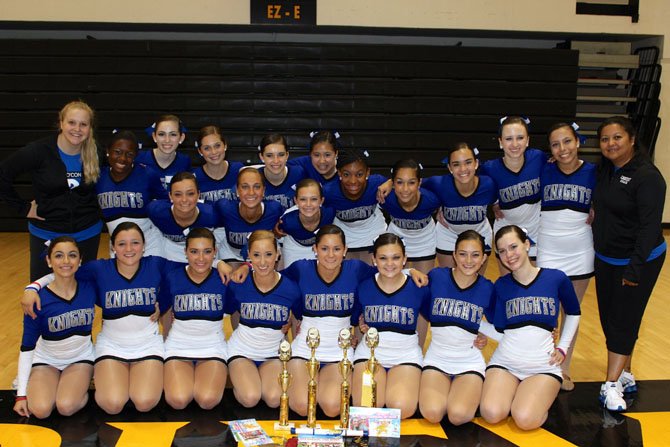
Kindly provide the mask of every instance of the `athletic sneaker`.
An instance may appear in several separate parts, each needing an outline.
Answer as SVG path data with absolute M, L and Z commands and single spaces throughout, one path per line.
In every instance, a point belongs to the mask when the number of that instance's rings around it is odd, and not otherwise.
M 638 390 L 634 376 L 631 372 L 623 370 L 618 380 L 620 384 L 621 383 L 624 394 L 628 394 L 637 392 Z
M 603 407 L 611 411 L 619 412 L 627 410 L 627 404 L 623 397 L 623 393 L 621 383 L 617 381 L 612 382 L 608 381 L 601 385 L 601 387 L 599 399 Z

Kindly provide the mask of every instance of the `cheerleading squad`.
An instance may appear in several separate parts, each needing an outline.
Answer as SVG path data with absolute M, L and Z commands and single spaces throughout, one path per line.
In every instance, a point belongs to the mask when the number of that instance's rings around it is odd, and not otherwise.
M 540 150 L 529 148 L 528 120 L 515 116 L 500 120 L 499 141 L 504 157 L 479 164 L 476 150 L 462 142 L 447 152 L 448 175 L 421 179 L 421 165 L 411 159 L 395 162 L 390 179 L 370 173 L 365 154 L 340 148 L 335 134 L 324 131 L 312 134 L 309 155 L 290 160 L 287 140 L 277 133 L 265 136 L 259 146 L 260 169 L 225 160 L 227 143 L 218 126 L 202 127 L 196 143 L 203 165 L 190 172 L 190 159 L 176 150 L 185 137 L 183 124 L 174 115 L 161 116 L 150 130 L 157 148 L 141 151 L 132 131 L 115 132 L 107 148 L 107 167 L 92 173 L 85 154 L 93 140 L 93 110 L 78 101 L 61 110 L 59 135 L 30 144 L 0 165 L 0 194 L 30 218 L 32 281 L 22 301 L 25 314 L 15 411 L 44 418 L 56 408 L 63 415 L 73 414 L 87 404 L 89 379 L 95 380 L 95 402 L 107 413 L 118 414 L 130 400 L 139 411 L 150 411 L 164 395 L 168 405 L 180 410 L 193 401 L 206 410 L 220 403 L 229 376 L 236 400 L 247 408 L 263 402 L 277 408 L 280 396 L 278 345 L 291 331 L 293 338 L 289 403 L 295 413 L 306 415 L 309 350 L 303 337 L 312 326 L 320 331 L 317 402 L 327 416 L 337 416 L 340 407 L 339 330 L 352 327 L 357 341 L 370 326 L 378 329 L 377 405 L 399 408 L 404 419 L 419 410 L 428 421 L 462 424 L 472 420 L 478 408 L 483 418 L 493 424 L 511 416 L 522 430 L 541 427 L 560 388 L 570 391 L 569 365 L 578 329 L 581 301 L 594 272 L 608 352 L 607 379 L 599 394 L 603 405 L 614 412 L 627 409 L 623 393 L 636 390 L 629 363 L 642 316 L 666 253 L 660 224 L 665 186 L 662 176 L 635 143 L 635 131 L 628 120 L 614 116 L 598 129 L 603 158 L 600 169 L 578 158 L 580 136 L 573 126 L 559 122 L 548 133 L 551 160 Z M 370 352 L 365 342 L 353 347 L 352 404 L 361 403 L 362 379 Z M 87 247 L 99 238 L 98 207 L 110 234 L 110 259 L 97 260 Z M 23 172 L 33 173 L 36 200 L 26 203 L 13 191 L 12 178 Z M 503 275 L 493 284 L 482 275 L 493 249 Z M 102 308 L 102 330 L 92 345 L 93 308 Z M 480 351 L 490 337 L 499 343 L 487 365 Z M 45 158 L 53 158 L 63 172 L 45 174 Z M 222 321 L 229 314 L 235 330 L 226 341 Z M 78 174 L 81 181 L 65 190 L 59 183 Z M 428 325 L 432 332 L 425 356 L 423 350 Z M 496 216 L 492 229 L 486 214 L 491 208 Z

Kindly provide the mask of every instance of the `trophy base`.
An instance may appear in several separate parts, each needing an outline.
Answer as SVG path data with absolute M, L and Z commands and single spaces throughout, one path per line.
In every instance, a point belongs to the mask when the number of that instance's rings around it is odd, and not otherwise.
M 280 424 L 279 422 L 275 422 L 274 425 L 274 432 L 278 432 L 286 431 L 289 432 L 296 427 L 294 423 L 288 423 L 285 425 Z
M 311 427 L 307 424 L 302 424 L 301 423 L 300 428 L 311 429 L 321 429 L 321 425 L 320 424 L 316 424 L 312 427 Z

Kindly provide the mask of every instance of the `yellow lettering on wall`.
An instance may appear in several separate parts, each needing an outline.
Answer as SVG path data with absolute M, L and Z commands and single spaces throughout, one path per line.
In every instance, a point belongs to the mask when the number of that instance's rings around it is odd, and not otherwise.
M 300 9 L 300 5 L 294 5 L 294 19 L 299 20 L 300 18 L 300 13 L 301 13 Z
M 505 421 L 494 425 L 486 423 L 482 417 L 474 418 L 473 422 L 507 440 L 521 447 L 532 447 L 541 446 L 562 447 L 575 446 L 575 445 L 541 428 L 534 430 L 526 431 L 519 429 L 510 417 Z
M 648 412 L 644 413 L 625 413 L 625 416 L 638 420 L 641 426 L 643 445 L 656 446 L 665 445 L 670 439 L 670 426 L 667 421 L 670 421 L 670 412 Z
M 106 423 L 109 425 L 123 431 L 115 447 L 145 447 L 149 446 L 156 447 L 170 447 L 175 436 L 175 432 L 180 428 L 188 424 L 189 422 L 148 422 L 144 423 Z
M 61 438 L 58 433 L 48 428 L 33 425 L 23 424 L 0 424 L 0 446 L 5 447 L 59 447 L 61 444 Z

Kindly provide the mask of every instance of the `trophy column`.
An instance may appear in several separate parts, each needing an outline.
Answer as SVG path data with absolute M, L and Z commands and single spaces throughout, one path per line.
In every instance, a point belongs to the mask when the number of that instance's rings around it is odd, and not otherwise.
M 275 425 L 275 430 L 290 430 L 295 425 L 288 422 L 289 408 L 289 400 L 287 391 L 291 383 L 291 375 L 287 369 L 287 363 L 291 358 L 292 353 L 290 343 L 286 340 L 282 340 L 279 346 L 278 353 L 279 359 L 282 364 L 282 369 L 278 377 L 278 379 L 282 392 L 280 398 L 280 404 L 279 421 Z
M 366 407 L 375 407 L 377 402 L 376 395 L 376 381 L 374 376 L 378 366 L 378 363 L 374 355 L 374 351 L 379 342 L 379 334 L 376 328 L 370 327 L 365 335 L 365 342 L 370 350 L 370 356 L 366 364 L 366 369 L 363 374 L 362 379 L 362 387 L 361 406 Z
M 352 370 L 352 362 L 347 358 L 348 350 L 351 346 L 351 329 L 344 328 L 340 330 L 338 337 L 338 344 L 343 352 L 343 357 L 339 364 L 339 370 L 342 376 L 340 403 L 340 428 L 345 429 L 348 427 L 349 417 L 350 388 L 349 380 L 348 380 Z
M 316 358 L 316 350 L 320 343 L 320 336 L 318 330 L 314 326 L 307 331 L 306 342 L 311 351 L 310 359 L 306 363 L 309 376 L 308 389 L 307 414 L 307 427 L 312 428 L 316 428 L 317 387 L 316 377 L 319 371 L 320 364 Z

